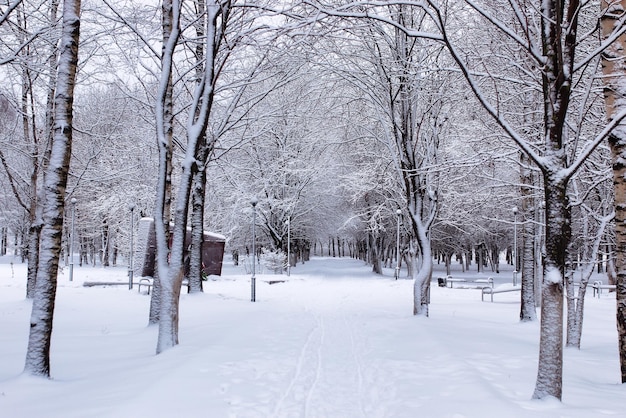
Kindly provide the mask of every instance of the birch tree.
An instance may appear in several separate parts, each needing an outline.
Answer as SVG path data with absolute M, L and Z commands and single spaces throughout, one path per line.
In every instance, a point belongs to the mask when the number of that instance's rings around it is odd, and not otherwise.
M 605 87 L 604 92 L 607 116 L 610 124 L 617 124 L 616 128 L 611 132 L 609 139 L 612 155 L 615 198 L 616 267 L 617 273 L 616 294 L 618 342 L 622 383 L 626 383 L 626 201 L 626 165 L 624 161 L 626 157 L 626 123 L 622 118 L 626 108 L 626 0 L 601 0 L 602 13 L 600 20 L 603 44 L 607 45 L 602 54 L 602 65 Z
M 50 377 L 50 350 L 58 268 L 61 246 L 61 238 L 64 218 L 65 192 L 72 142 L 73 98 L 77 67 L 80 21 L 80 0 L 63 0 L 62 27 L 57 80 L 55 91 L 54 133 L 49 164 L 44 174 L 43 207 L 43 225 L 41 233 L 41 251 L 39 259 L 30 325 L 30 331 L 24 372 L 34 375 Z

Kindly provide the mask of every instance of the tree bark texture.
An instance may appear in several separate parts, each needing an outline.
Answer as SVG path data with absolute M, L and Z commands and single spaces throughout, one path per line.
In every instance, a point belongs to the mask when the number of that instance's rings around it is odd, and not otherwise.
M 567 252 L 571 237 L 571 213 L 566 189 L 571 178 L 563 173 L 568 167 L 564 133 L 570 101 L 578 25 L 579 1 L 561 2 L 554 0 L 546 0 L 541 3 L 541 35 L 545 65 L 542 72 L 544 106 L 545 164 L 542 168 L 543 172 L 546 208 L 546 252 L 542 288 L 540 347 L 537 378 L 533 398 L 541 399 L 553 397 L 561 401 L 562 395 L 563 351 L 563 317 L 565 276 L 571 268 Z
M 191 237 L 191 247 L 189 257 L 189 274 L 188 278 L 189 284 L 189 293 L 194 293 L 203 292 L 202 281 L 203 283 L 202 272 L 202 250 L 204 238 L 204 213 L 206 185 L 206 172 L 203 166 L 194 171 L 192 175 L 192 190 Z
M 168 274 L 167 261 L 169 257 L 170 225 L 172 194 L 172 182 L 173 128 L 174 124 L 173 105 L 172 60 L 179 35 L 178 16 L 178 9 L 175 19 L 174 8 L 179 8 L 179 3 L 171 0 L 163 0 L 162 5 L 162 31 L 163 43 L 161 61 L 161 78 L 156 106 L 157 142 L 159 153 L 159 167 L 157 189 L 155 201 L 155 231 L 157 243 L 157 249 L 153 290 L 151 296 L 149 314 L 149 324 L 157 324 L 160 318 L 161 304 L 161 277 Z
M 192 207 L 191 220 L 191 245 L 189 257 L 189 270 L 188 274 L 189 288 L 189 293 L 194 293 L 203 292 L 202 261 L 202 250 L 204 238 L 204 217 L 206 186 L 206 176 L 205 163 L 208 158 L 209 150 L 206 144 L 206 131 L 201 131 L 198 140 L 198 154 L 196 157 L 196 163 L 193 167 L 192 180 L 191 203 Z M 197 39 L 204 39 L 205 33 L 205 18 L 206 20 L 204 0 L 196 0 L 194 3 L 196 18 L 195 28 Z M 202 82 L 202 76 L 205 69 L 203 63 L 205 55 L 204 50 L 204 43 L 198 42 L 194 51 L 196 60 L 196 72 L 198 83 Z
M 542 286 L 541 322 L 540 333 L 540 347 L 537 379 L 533 398 L 541 399 L 548 397 L 554 397 L 560 400 L 562 395 L 563 349 L 563 335 L 564 281 L 565 271 L 570 267 L 568 261 L 567 250 L 571 235 L 571 213 L 565 185 L 557 183 L 549 176 L 545 180 L 546 186 L 546 254 L 544 261 L 544 274 Z
M 522 253 L 521 262 L 521 292 L 520 321 L 524 322 L 537 321 L 535 298 L 534 253 L 535 224 L 530 218 L 534 218 L 534 212 L 535 200 L 532 195 L 533 173 L 528 167 L 531 163 L 530 159 L 526 155 L 522 153 L 520 157 L 520 172 L 522 203 L 521 214 L 523 222 L 521 226 Z
M 50 162 L 44 176 L 43 226 L 41 233 L 41 246 L 30 325 L 30 331 L 24 372 L 34 375 L 50 377 L 50 349 L 57 279 L 64 215 L 64 204 L 72 142 L 73 98 L 78 57 L 81 0 L 64 0 L 63 13 L 63 26 L 61 38 L 57 82 L 55 92 L 55 101 L 54 134 Z
M 622 121 L 609 137 L 613 160 L 613 173 L 615 193 L 615 220 L 616 246 L 615 250 L 617 323 L 621 376 L 622 383 L 626 383 L 626 122 Z M 609 121 L 626 108 L 626 34 L 622 34 L 602 53 L 602 66 L 604 77 L 604 92 L 607 114 Z M 626 0 L 601 0 L 602 9 L 601 22 L 602 39 L 606 40 L 626 24 Z

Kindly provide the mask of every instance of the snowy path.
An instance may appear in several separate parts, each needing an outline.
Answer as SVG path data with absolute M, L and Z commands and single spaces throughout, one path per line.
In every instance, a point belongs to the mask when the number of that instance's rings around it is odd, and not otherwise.
M 347 416 L 356 413 L 366 417 L 368 410 L 368 398 L 362 369 L 363 357 L 363 345 L 355 342 L 363 337 L 356 334 L 355 325 L 343 313 L 314 313 L 315 323 L 303 345 L 288 386 L 273 410 L 272 416 L 292 416 L 315 417 L 342 415 Z
M 84 289 L 78 282 L 60 282 L 52 355 L 53 380 L 44 382 L 19 375 L 23 363 L 29 311 L 20 283 L 10 280 L 0 294 L 0 416 L 68 418 L 106 417 L 333 418 L 493 417 L 574 418 L 623 416 L 626 388 L 618 384 L 614 319 L 614 298 L 588 300 L 582 351 L 565 351 L 564 403 L 530 401 L 536 372 L 538 324 L 519 324 L 519 305 L 514 294 L 503 294 L 497 303 L 480 302 L 480 291 L 432 287 L 431 318 L 414 318 L 411 310 L 412 282 L 373 275 L 363 263 L 348 259 L 317 259 L 293 269 L 288 282 L 269 285 L 265 280 L 276 276 L 258 277 L 257 303 L 250 303 L 250 277 L 231 268 L 222 279 L 207 282 L 203 295 L 181 295 L 180 345 L 155 357 L 156 327 L 145 327 L 149 298 L 121 287 Z M 120 280 L 125 280 L 124 270 L 120 268 Z M 113 270 L 100 271 L 110 277 Z M 99 273 L 90 269 L 91 279 Z

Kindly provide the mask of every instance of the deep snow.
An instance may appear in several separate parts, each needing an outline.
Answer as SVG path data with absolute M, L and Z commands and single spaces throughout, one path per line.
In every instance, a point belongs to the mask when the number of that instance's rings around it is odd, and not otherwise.
M 575 417 L 626 416 L 626 386 L 619 384 L 614 295 L 604 294 L 599 299 L 588 292 L 581 350 L 565 349 L 563 402 L 531 400 L 537 370 L 539 323 L 519 323 L 519 292 L 496 294 L 493 302 L 481 302 L 480 290 L 432 287 L 430 318 L 417 318 L 412 315 L 412 282 L 406 279 L 394 281 L 392 268 L 383 277 L 373 275 L 363 262 L 346 258 L 318 258 L 292 269 L 291 277 L 257 274 L 257 303 L 250 302 L 250 276 L 242 268 L 226 264 L 223 276 L 205 283 L 205 294 L 181 296 L 180 345 L 156 357 L 157 326 L 147 327 L 149 296 L 125 285 L 109 287 L 82 287 L 83 281 L 127 281 L 126 268 L 74 267 L 74 281 L 69 283 L 67 268 L 59 278 L 51 356 L 53 380 L 23 376 L 31 302 L 24 300 L 26 267 L 5 256 L 0 265 L 0 417 L 447 417 Z M 511 281 L 511 271 L 493 275 L 497 283 Z M 286 279 L 284 283 L 267 284 L 275 279 Z

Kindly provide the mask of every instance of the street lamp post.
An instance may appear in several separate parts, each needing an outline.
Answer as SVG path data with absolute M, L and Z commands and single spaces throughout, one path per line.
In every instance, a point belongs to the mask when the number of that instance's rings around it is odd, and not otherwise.
M 287 263 L 288 261 L 287 268 L 287 276 L 290 276 L 290 268 L 291 264 L 290 253 L 290 221 L 291 220 L 287 219 L 286 224 L 287 224 L 288 232 L 287 252 Z
M 399 208 L 396 212 L 397 216 L 397 253 L 396 252 L 397 262 L 395 272 L 395 277 L 396 281 L 399 277 L 400 273 L 400 219 L 402 212 Z
M 75 213 L 75 209 L 77 201 L 76 197 L 70 200 L 72 207 L 71 227 L 70 236 L 70 254 L 69 277 L 69 281 L 73 281 L 74 254 L 73 241 L 74 243 L 74 233 Z
M 513 207 L 514 221 L 514 239 L 513 252 L 512 250 L 513 256 L 513 265 L 514 269 L 513 274 L 513 284 L 515 287 L 517 280 L 517 217 L 518 209 L 517 207 Z
M 256 206 L 258 202 L 257 198 L 253 196 L 251 203 L 253 210 L 252 237 L 253 235 L 252 248 L 252 266 L 251 289 L 251 301 L 255 303 L 256 297 L 256 284 L 255 271 L 256 263 L 255 259 L 256 255 L 256 248 L 255 244 L 256 238 L 255 232 L 256 214 Z
M 132 290 L 133 286 L 134 266 L 133 267 L 134 250 L 133 246 L 134 242 L 134 211 L 135 207 L 133 203 L 129 205 L 130 213 L 130 245 L 128 269 L 129 285 L 129 290 Z

